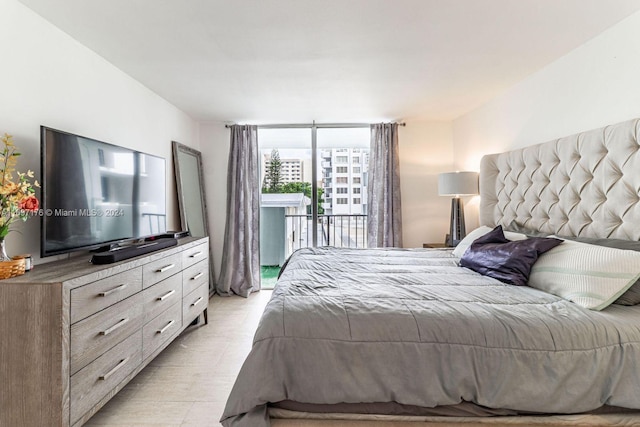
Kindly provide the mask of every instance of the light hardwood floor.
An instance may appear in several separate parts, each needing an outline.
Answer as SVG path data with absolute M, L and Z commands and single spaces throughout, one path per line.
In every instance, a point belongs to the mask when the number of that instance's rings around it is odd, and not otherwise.
M 186 330 L 105 406 L 89 420 L 85 427 L 161 426 L 166 427 L 217 427 L 225 403 L 242 364 L 251 347 L 253 336 L 264 307 L 271 296 L 271 291 L 264 290 L 253 294 L 247 299 L 236 297 L 223 298 L 215 296 L 209 301 L 209 325 L 191 327 Z

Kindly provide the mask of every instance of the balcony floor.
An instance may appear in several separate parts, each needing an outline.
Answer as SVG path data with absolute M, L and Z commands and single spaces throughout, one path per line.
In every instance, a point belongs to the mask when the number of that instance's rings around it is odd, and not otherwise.
M 280 270 L 280 266 L 261 266 L 261 288 L 266 290 L 273 289 L 277 281 L 277 278 Z

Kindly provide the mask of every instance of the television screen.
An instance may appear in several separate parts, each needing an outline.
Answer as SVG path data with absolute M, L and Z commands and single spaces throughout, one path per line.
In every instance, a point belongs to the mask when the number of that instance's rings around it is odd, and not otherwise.
M 78 250 L 95 248 L 130 239 L 137 239 L 166 232 L 165 159 L 148 154 L 49 128 L 42 126 L 41 133 L 42 201 L 42 236 L 41 253 L 42 257 Z

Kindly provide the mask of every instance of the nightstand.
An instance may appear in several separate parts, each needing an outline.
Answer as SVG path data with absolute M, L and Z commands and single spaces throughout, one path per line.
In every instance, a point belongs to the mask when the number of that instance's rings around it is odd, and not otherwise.
M 446 244 L 442 243 L 423 243 L 423 248 L 448 248 L 448 246 Z

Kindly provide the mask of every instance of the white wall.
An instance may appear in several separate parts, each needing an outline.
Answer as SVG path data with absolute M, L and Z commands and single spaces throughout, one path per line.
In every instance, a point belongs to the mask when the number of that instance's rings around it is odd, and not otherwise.
M 461 169 L 478 170 L 481 155 L 523 147 L 630 119 L 640 116 L 640 14 L 636 13 L 513 87 L 503 94 L 480 108 L 453 121 L 453 140 L 456 164 Z M 467 224 L 477 225 L 477 209 L 473 217 L 468 219 Z
M 407 121 L 405 128 L 400 126 L 399 137 L 401 188 L 402 194 L 403 236 L 403 247 L 422 247 L 422 243 L 444 243 L 445 235 L 449 231 L 450 208 L 450 198 L 438 196 L 437 175 L 443 172 L 452 172 L 454 164 L 452 142 L 452 131 L 451 122 L 427 121 Z
M 224 235 L 226 222 L 227 182 L 227 167 L 228 163 L 230 138 L 229 129 L 225 128 L 223 123 L 209 122 L 211 123 L 199 123 L 199 143 L 202 156 L 207 204 L 210 241 L 213 253 L 214 273 L 215 281 L 219 277 L 224 241 Z
M 457 161 L 471 167 L 467 162 L 475 163 L 473 154 L 480 152 L 493 152 L 505 149 L 525 146 L 640 116 L 640 86 L 637 81 L 640 70 L 640 12 L 638 12 L 513 87 L 504 94 L 480 108 L 454 120 L 454 146 Z
M 10 133 L 23 154 L 18 163 L 18 170 L 33 169 L 40 181 L 40 149 L 39 126 L 43 125 L 161 156 L 167 160 L 167 193 L 168 227 L 179 228 L 179 219 L 170 141 L 175 140 L 198 148 L 197 125 L 188 116 L 52 25 L 15 0 L 0 0 L 0 116 L 0 133 Z M 30 253 L 35 256 L 40 253 L 40 220 L 32 217 L 27 223 L 20 223 L 17 228 L 21 233 L 11 232 L 7 239 L 9 254 Z

